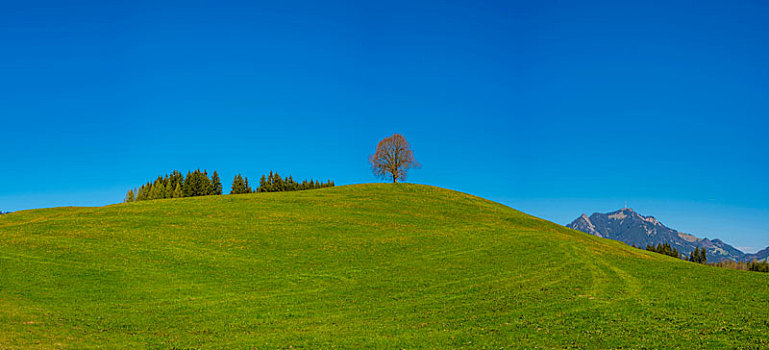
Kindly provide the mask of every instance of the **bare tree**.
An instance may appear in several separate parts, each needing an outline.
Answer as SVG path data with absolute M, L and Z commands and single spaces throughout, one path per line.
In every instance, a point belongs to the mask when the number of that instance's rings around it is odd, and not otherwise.
M 384 179 L 392 178 L 393 184 L 400 180 L 405 180 L 408 169 L 421 166 L 414 158 L 410 145 L 402 135 L 395 134 L 382 140 L 377 145 L 375 154 L 371 155 L 369 158 L 374 175 Z

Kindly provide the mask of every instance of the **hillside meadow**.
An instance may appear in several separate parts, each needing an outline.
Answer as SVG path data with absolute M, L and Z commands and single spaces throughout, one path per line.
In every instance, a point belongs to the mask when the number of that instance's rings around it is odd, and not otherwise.
M 723 269 L 686 262 L 575 231 L 474 196 L 435 187 L 407 184 L 366 184 L 295 192 L 213 196 L 147 201 L 93 208 L 58 208 L 24 211 L 0 216 L 0 349 L 86 349 L 90 348 L 213 349 L 306 349 L 535 348 L 712 348 L 769 349 L 769 274 Z

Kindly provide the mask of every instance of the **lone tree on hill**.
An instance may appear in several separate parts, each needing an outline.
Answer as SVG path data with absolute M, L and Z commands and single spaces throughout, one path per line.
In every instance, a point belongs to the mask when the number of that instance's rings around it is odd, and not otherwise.
M 421 166 L 415 159 L 409 143 L 401 134 L 393 134 L 392 136 L 384 139 L 379 142 L 376 148 L 375 154 L 371 155 L 369 158 L 374 175 L 384 179 L 392 179 L 393 183 L 397 183 L 400 180 L 405 180 L 408 170 L 415 167 Z

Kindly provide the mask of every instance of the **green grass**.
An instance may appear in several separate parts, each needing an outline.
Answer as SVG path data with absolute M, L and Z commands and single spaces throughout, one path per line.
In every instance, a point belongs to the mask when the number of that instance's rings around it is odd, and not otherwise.
M 141 202 L 96 208 L 60 208 L 26 211 L 0 216 L 0 348 L 261 348 L 270 349 L 287 348 L 441 348 L 769 348 L 769 275 L 703 266 L 636 249 L 559 226 L 490 201 L 441 188 L 403 184 L 351 185 L 312 191 L 219 196 Z

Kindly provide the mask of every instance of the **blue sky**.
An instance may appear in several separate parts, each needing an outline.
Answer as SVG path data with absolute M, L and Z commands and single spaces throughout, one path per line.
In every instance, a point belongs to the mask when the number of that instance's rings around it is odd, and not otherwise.
M 100 205 L 119 202 L 127 189 L 171 170 L 203 168 L 220 171 L 226 190 L 237 172 L 255 178 L 271 169 L 300 178 L 331 178 L 338 184 L 374 182 L 366 159 L 380 139 L 397 132 L 407 137 L 424 168 L 411 172 L 409 181 L 460 190 L 498 201 L 564 225 L 582 213 L 616 211 L 627 200 L 631 207 L 670 226 L 703 237 L 717 237 L 751 252 L 769 245 L 768 123 L 769 107 L 769 3 L 758 1 L 641 1 L 411 2 L 156 2 L 29 2 L 0 4 L 0 150 L 0 211 L 67 205 Z

